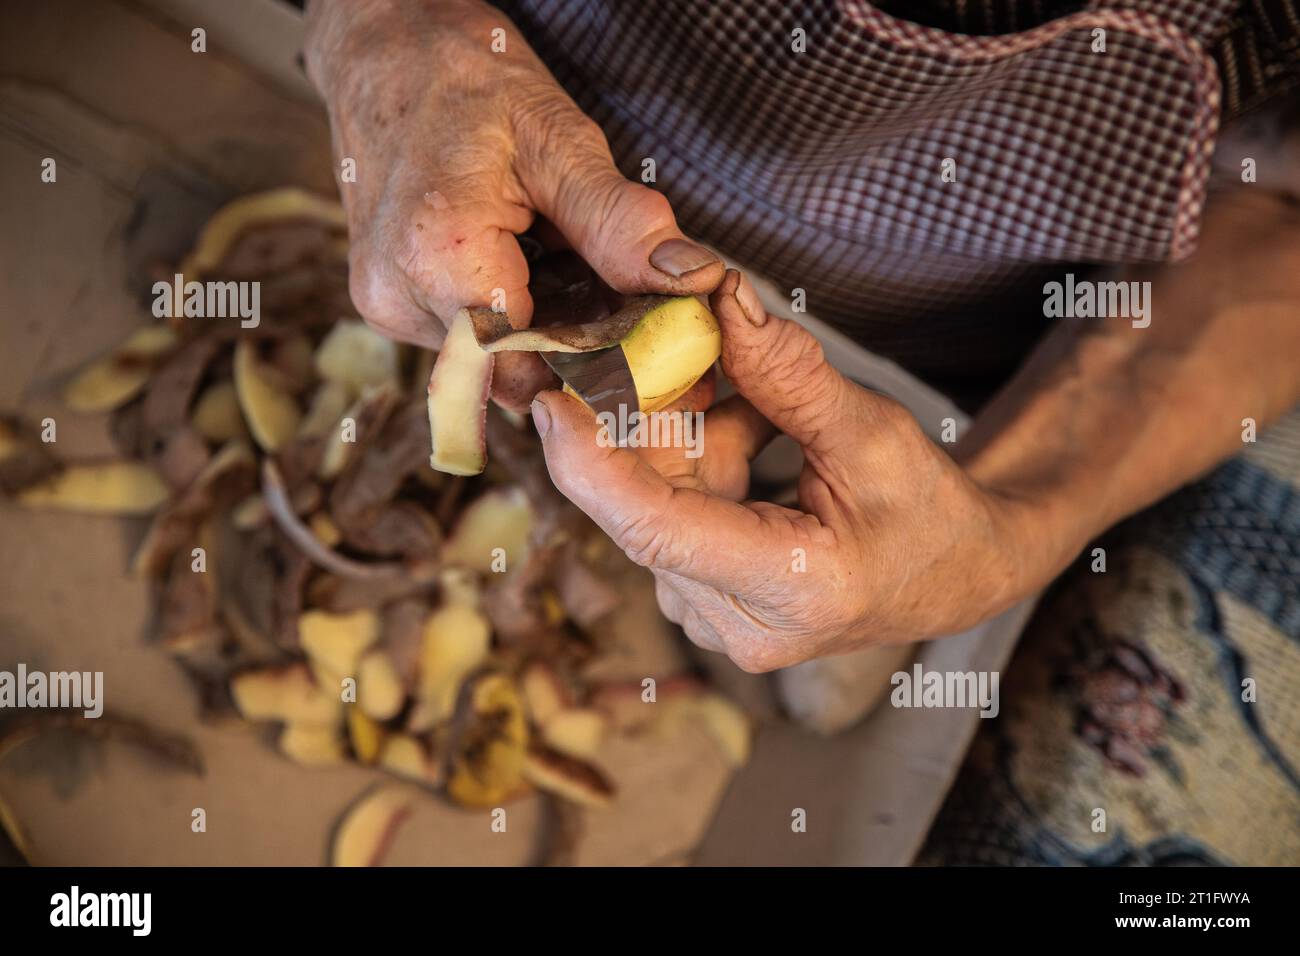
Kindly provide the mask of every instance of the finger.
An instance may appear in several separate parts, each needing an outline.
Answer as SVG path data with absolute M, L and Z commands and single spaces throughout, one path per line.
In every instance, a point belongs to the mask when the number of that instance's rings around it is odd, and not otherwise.
M 645 185 L 627 180 L 617 171 L 602 131 L 566 97 L 557 109 L 540 110 L 541 119 L 521 118 L 517 170 L 535 208 L 558 227 L 573 247 L 613 289 L 623 293 L 697 294 L 711 291 L 724 275 L 724 266 L 714 253 L 687 239 L 679 229 L 667 198 Z M 567 128 L 567 134 L 556 136 L 556 127 Z
M 495 355 L 493 366 L 491 393 L 493 400 L 502 406 L 520 414 L 527 414 L 533 398 L 542 390 L 559 387 L 559 379 L 537 354 L 525 352 L 500 352 Z
M 528 289 L 529 274 L 526 259 L 514 234 L 503 227 L 525 225 L 524 219 L 513 220 L 507 204 L 478 201 L 457 202 L 455 197 L 477 186 L 471 181 L 467 186 L 462 179 L 450 197 L 440 192 L 429 193 L 414 217 L 414 232 L 408 235 L 405 274 L 416 302 L 435 314 L 449 319 L 462 306 L 487 306 L 504 312 L 515 327 L 525 327 L 532 318 L 533 302 Z M 510 353 L 497 356 L 493 371 L 492 396 L 498 403 L 517 412 L 524 413 L 536 392 L 553 384 L 554 376 L 539 356 L 529 353 Z
M 670 404 L 659 410 L 663 412 L 672 412 L 691 413 L 708 409 L 712 405 L 716 394 L 717 380 L 714 367 L 710 367 L 694 385 Z
M 742 396 L 733 395 L 708 411 L 703 417 L 703 428 L 694 429 L 699 438 L 687 450 L 652 448 L 638 450 L 640 454 L 675 486 L 695 487 L 731 501 L 741 501 L 748 495 L 750 480 L 750 462 L 776 431 Z
M 551 478 L 559 490 L 591 517 L 632 560 L 645 566 L 673 572 L 718 589 L 748 591 L 756 579 L 773 579 L 784 570 L 791 548 L 824 531 L 816 518 L 793 511 L 760 515 L 747 507 L 691 488 L 674 488 L 661 474 L 629 449 L 614 447 L 609 438 L 598 439 L 599 425 L 584 406 L 560 392 L 542 392 L 533 405 L 534 420 L 542 439 Z
M 760 453 L 777 433 L 775 426 L 769 421 L 742 395 L 732 395 L 709 410 L 705 418 L 706 444 L 714 447 L 721 446 L 731 455 L 738 456 L 750 461 Z
M 362 316 L 377 326 L 392 325 L 391 315 L 409 315 L 414 308 L 432 317 L 444 328 L 461 306 L 476 305 L 503 308 L 517 324 L 526 325 L 532 313 L 526 260 L 511 228 L 525 229 L 532 216 L 503 199 L 490 201 L 472 197 L 472 190 L 495 188 L 460 178 L 455 192 L 434 190 L 405 198 L 398 208 L 381 208 L 375 215 L 382 224 L 363 232 L 350 251 L 350 293 Z
M 489 183 L 458 176 L 455 187 L 427 192 L 402 213 L 391 215 L 393 223 L 376 240 L 362 241 L 353 248 L 350 264 L 350 293 L 360 314 L 372 325 L 394 338 L 432 348 L 440 347 L 448 321 L 463 306 L 481 305 L 503 310 L 517 328 L 529 324 L 533 310 L 526 259 L 511 229 L 525 229 L 532 217 L 504 200 L 488 201 L 468 197 L 477 189 L 488 190 Z M 523 412 L 536 392 L 554 381 L 549 371 L 537 355 L 517 354 L 500 358 L 495 367 L 492 396 L 507 407 Z
M 714 448 L 706 442 L 705 428 L 708 420 L 703 411 L 711 406 L 716 390 L 716 373 L 711 367 L 688 391 L 666 407 L 650 414 L 668 423 L 661 434 L 666 433 L 670 439 L 645 443 L 634 443 L 636 453 L 675 486 L 704 486 L 701 457 Z M 669 415 L 680 416 L 680 422 L 664 417 Z M 648 427 L 653 419 L 643 420 L 643 427 Z M 727 496 L 739 501 L 743 494 Z
M 405 226 L 394 245 L 394 260 L 411 287 L 413 300 L 446 322 L 463 306 L 487 306 L 506 313 L 518 328 L 530 322 L 534 305 L 528 290 L 529 275 L 526 258 L 515 236 L 532 218 L 503 199 L 483 200 L 479 195 L 495 195 L 493 184 L 462 176 L 454 189 L 428 191 L 407 215 Z
M 349 295 L 359 315 L 376 330 L 395 340 L 433 350 L 441 348 L 447 330 L 443 321 L 413 299 L 406 281 L 387 258 L 370 254 L 365 243 L 353 243 L 349 253 Z
M 709 301 L 722 329 L 722 360 L 724 371 L 738 391 L 770 422 L 800 443 L 805 449 L 824 456 L 833 456 L 837 449 L 851 451 L 844 437 L 851 433 L 852 419 L 860 415 L 862 402 L 867 393 L 847 380 L 827 362 L 819 342 L 797 323 L 766 314 L 751 284 L 739 273 L 730 269 Z

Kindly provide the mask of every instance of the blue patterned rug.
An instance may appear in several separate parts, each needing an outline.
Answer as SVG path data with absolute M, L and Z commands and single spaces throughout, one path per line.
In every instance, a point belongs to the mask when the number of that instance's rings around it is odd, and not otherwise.
M 1002 679 L 1002 716 L 985 722 L 917 862 L 929 865 L 1300 865 L 1300 460 L 1300 410 L 1266 432 L 1239 457 L 1104 536 L 1107 572 L 1093 573 L 1091 556 L 1083 556 L 1045 596 Z

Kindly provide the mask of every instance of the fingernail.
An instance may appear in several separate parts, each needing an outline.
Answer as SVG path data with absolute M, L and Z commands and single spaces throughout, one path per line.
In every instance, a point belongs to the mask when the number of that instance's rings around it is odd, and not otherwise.
M 545 438 L 551 426 L 551 418 L 549 410 L 541 401 L 535 399 L 531 405 L 531 412 L 535 427 L 540 437 Z
M 670 239 L 659 244 L 650 255 L 650 263 L 657 269 L 675 278 L 682 278 L 692 272 L 718 262 L 717 257 L 704 248 L 684 239 Z
M 744 274 L 740 272 L 740 280 L 736 292 L 736 297 L 751 324 L 756 327 L 762 328 L 767 320 L 768 316 L 755 289 Z

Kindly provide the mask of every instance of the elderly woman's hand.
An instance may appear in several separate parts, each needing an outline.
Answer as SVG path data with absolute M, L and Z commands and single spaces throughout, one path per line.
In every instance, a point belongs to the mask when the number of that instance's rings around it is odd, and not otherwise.
M 682 237 L 666 198 L 646 186 L 626 180 L 615 167 L 602 133 L 560 88 L 505 15 L 477 0 L 414 4 L 400 0 L 313 0 L 308 10 L 307 68 L 329 107 L 336 159 L 355 162 L 355 183 L 342 178 L 341 193 L 349 219 L 352 299 L 365 320 L 393 338 L 437 348 L 451 316 L 464 305 L 504 307 L 517 324 L 532 317 L 527 264 L 514 235 L 527 230 L 538 213 L 550 221 L 607 283 L 620 292 L 694 293 L 711 291 L 723 277 L 723 266 L 712 254 Z M 537 356 L 514 354 L 498 357 L 495 395 L 507 405 L 522 409 L 545 378 Z
M 765 314 L 752 288 L 738 273 L 729 272 L 710 302 L 723 327 L 723 369 L 741 394 L 706 412 L 702 458 L 687 458 L 679 447 L 631 450 L 598 440 L 598 424 L 581 404 L 560 392 L 543 392 L 532 407 L 554 482 L 565 494 L 593 518 L 631 558 L 655 571 L 661 608 L 699 645 L 725 653 L 746 670 L 758 672 L 875 643 L 904 642 L 961 631 L 1014 604 L 1040 585 L 1024 530 L 1029 524 L 1026 506 L 979 485 L 927 438 L 903 406 L 851 383 L 828 365 L 816 340 L 799 325 Z M 761 502 L 742 502 L 748 483 L 748 461 L 770 438 L 774 426 L 799 441 L 805 456 L 797 510 Z

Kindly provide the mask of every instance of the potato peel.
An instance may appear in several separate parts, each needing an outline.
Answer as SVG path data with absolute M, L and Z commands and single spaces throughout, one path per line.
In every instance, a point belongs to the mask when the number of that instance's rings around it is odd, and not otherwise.
M 388 736 L 383 743 L 378 760 L 378 766 L 394 775 L 429 786 L 436 786 L 442 783 L 439 762 L 433 759 L 423 740 L 409 734 L 397 733 Z
M 512 681 L 503 673 L 485 673 L 468 685 L 468 712 L 458 719 L 446 788 L 449 796 L 461 805 L 473 807 L 492 807 L 511 798 L 523 789 L 523 774 L 529 735 L 522 702 Z
M 236 708 L 249 721 L 269 720 L 318 726 L 332 726 L 342 718 L 342 703 L 339 695 L 327 693 L 315 683 L 306 665 L 296 662 L 291 664 L 251 670 L 234 676 L 230 685 Z
M 331 846 L 331 865 L 340 867 L 377 866 L 381 864 L 400 826 L 412 811 L 418 792 L 414 787 L 398 784 L 382 785 L 369 791 L 346 810 L 336 829 Z
M 618 313 L 593 322 L 540 328 L 534 327 L 518 329 L 511 325 L 506 315 L 486 308 L 476 308 L 467 310 L 476 341 L 482 350 L 492 353 L 503 351 L 519 351 L 577 353 L 599 350 L 617 345 L 642 319 L 646 311 L 672 299 L 664 296 L 645 296 L 636 300 Z
M 204 227 L 193 250 L 180 266 L 180 271 L 188 281 L 198 280 L 218 267 L 239 237 L 249 229 L 266 223 L 299 219 L 313 221 L 341 231 L 346 229 L 346 216 L 339 202 L 293 187 L 284 187 L 239 198 L 218 210 Z
M 269 452 L 276 452 L 293 437 L 302 417 L 296 401 L 269 376 L 256 355 L 254 342 L 248 339 L 239 341 L 235 347 L 234 370 L 234 381 L 241 408 L 250 431 L 259 446 Z
M 341 319 L 334 326 L 315 351 L 314 362 L 316 370 L 323 380 L 339 384 L 358 395 L 364 388 L 385 384 L 396 384 L 398 377 L 397 361 L 398 356 L 396 343 L 380 335 L 362 321 Z
M 508 572 L 521 565 L 527 555 L 534 516 L 529 500 L 518 486 L 490 490 L 479 497 L 466 508 L 443 549 L 442 558 L 445 563 L 486 574 L 503 568 Z
M 554 714 L 542 724 L 542 738 L 549 747 L 566 755 L 581 759 L 593 758 L 599 752 L 609 727 L 609 720 L 602 712 L 590 708 L 569 708 Z
M 170 496 L 170 488 L 155 470 L 144 464 L 128 461 L 111 461 L 99 463 L 69 465 L 50 478 L 22 489 L 17 496 L 19 503 L 28 508 L 70 511 L 87 514 L 130 516 L 148 515 L 157 510 Z
M 279 739 L 279 750 L 295 762 L 306 767 L 336 766 L 345 762 L 346 749 L 336 728 L 314 724 L 290 723 L 284 726 Z
M 434 469 L 451 474 L 467 476 L 481 473 L 486 465 L 486 425 L 487 403 L 492 381 L 493 356 L 477 346 L 468 310 L 461 310 L 453 320 L 429 380 L 427 391 L 427 409 L 432 448 L 430 463 Z
M 409 576 L 418 578 L 421 573 L 417 569 L 394 563 L 382 563 L 368 564 L 351 559 L 325 546 L 299 517 L 286 495 L 283 481 L 272 459 L 268 458 L 263 461 L 263 496 L 268 512 L 287 537 L 316 565 L 341 577 L 362 580 L 398 579 Z
M 542 746 L 533 746 L 527 753 L 522 772 L 525 779 L 537 787 L 585 807 L 602 809 L 610 806 L 615 794 L 615 788 L 605 775 L 591 763 Z
M 748 722 L 704 697 L 703 685 L 660 681 L 660 705 L 640 704 L 638 686 L 619 687 L 614 707 L 584 666 L 601 648 L 619 593 L 595 573 L 603 560 L 585 550 L 596 530 L 553 486 L 539 446 L 524 417 L 487 409 L 496 351 L 623 349 L 639 389 L 671 394 L 711 361 L 712 318 L 696 298 L 640 297 L 610 316 L 616 297 L 575 254 L 543 255 L 534 265 L 535 328 L 515 330 L 504 315 L 480 308 L 460 311 L 439 355 L 392 344 L 359 320 L 347 298 L 343 212 L 334 202 L 296 190 L 279 190 L 235 202 L 215 215 L 180 268 L 185 278 L 262 279 L 263 327 L 247 334 L 233 323 L 190 329 L 150 325 L 83 370 L 67 385 L 68 404 L 83 410 L 112 409 L 113 438 L 134 461 L 61 466 L 31 439 L 0 421 L 0 487 L 30 504 L 129 514 L 158 510 L 132 567 L 155 579 L 162 641 L 195 681 L 206 707 L 277 725 L 282 758 L 310 768 L 359 763 L 407 782 L 395 791 L 371 790 L 349 810 L 330 847 L 331 860 L 377 864 L 421 786 L 469 807 L 492 807 L 537 789 L 548 806 L 607 806 L 615 789 L 591 760 L 611 733 L 667 730 L 686 721 L 701 726 L 735 765 L 748 755 Z M 191 570 L 191 547 L 205 547 L 210 575 Z
M 106 713 L 93 720 L 87 720 L 80 710 L 49 710 L 0 723 L 0 760 L 30 740 L 51 732 L 66 731 L 100 741 L 119 741 L 141 749 L 167 763 L 197 775 L 203 775 L 204 767 L 199 752 L 188 738 L 160 730 L 142 721 Z
M 199 397 L 192 412 L 191 423 L 197 433 L 210 442 L 217 444 L 243 437 L 246 432 L 235 386 L 231 380 L 225 380 L 208 387 Z
M 108 355 L 84 368 L 66 386 L 63 393 L 63 401 L 72 410 L 85 413 L 108 411 L 123 405 L 141 392 L 159 362 L 176 347 L 178 340 L 176 332 L 166 326 L 152 325 L 138 329 Z

